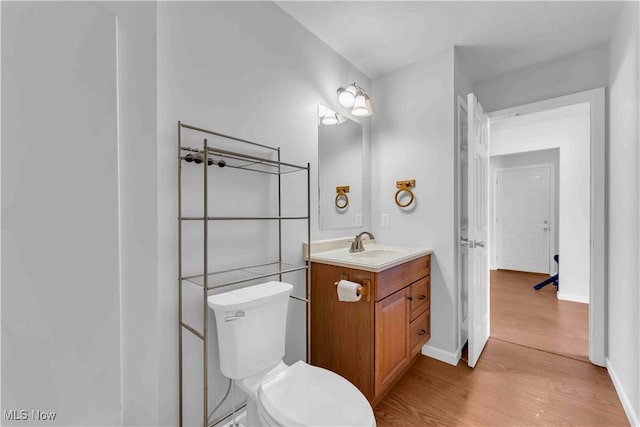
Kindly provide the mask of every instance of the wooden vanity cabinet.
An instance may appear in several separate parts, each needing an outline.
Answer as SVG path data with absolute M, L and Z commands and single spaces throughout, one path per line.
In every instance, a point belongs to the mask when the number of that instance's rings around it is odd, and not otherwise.
M 311 295 L 311 363 L 342 375 L 359 388 L 372 404 L 377 404 L 391 387 L 409 368 L 430 336 L 430 254 L 377 273 L 312 262 Z M 338 302 L 335 283 L 342 279 L 368 285 L 368 296 L 357 302 Z

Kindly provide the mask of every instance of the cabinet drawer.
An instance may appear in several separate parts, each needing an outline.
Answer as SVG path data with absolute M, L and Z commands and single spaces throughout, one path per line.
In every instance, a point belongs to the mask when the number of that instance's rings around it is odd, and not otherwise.
M 376 302 L 392 294 L 418 280 L 430 274 L 430 254 L 422 257 L 415 259 L 383 271 L 377 274 L 375 297 Z
M 430 310 L 426 310 L 410 323 L 410 334 L 411 356 L 412 356 L 420 352 L 421 348 L 430 338 Z
M 411 319 L 412 321 L 418 317 L 422 312 L 428 308 L 430 303 L 430 276 L 421 279 L 411 285 L 410 290 L 410 301 Z

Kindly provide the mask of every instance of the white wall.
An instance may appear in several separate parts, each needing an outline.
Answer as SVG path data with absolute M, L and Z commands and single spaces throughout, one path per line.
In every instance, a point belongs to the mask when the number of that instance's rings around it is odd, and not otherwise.
M 158 421 L 158 338 L 157 321 L 158 317 L 157 284 L 157 202 L 156 146 L 157 142 L 156 115 L 156 4 L 152 2 L 116 2 L 106 1 L 99 4 L 117 16 L 118 60 L 118 152 L 120 227 L 121 298 L 122 394 L 123 424 L 128 425 L 156 425 Z
M 176 148 L 178 119 L 238 137 L 282 147 L 282 160 L 294 163 L 312 162 L 312 238 L 316 239 L 355 234 L 357 229 L 321 231 L 318 226 L 317 209 L 317 105 L 321 103 L 344 114 L 349 114 L 338 105 L 335 92 L 338 86 L 355 81 L 368 90 L 371 82 L 365 76 L 272 3 L 195 2 L 191 3 L 158 3 L 158 234 L 159 238 L 158 279 L 160 358 L 160 424 L 175 425 L 178 419 L 177 302 Z M 250 259 L 273 255 L 274 242 L 261 238 L 272 229 L 250 225 L 224 224 L 228 231 L 216 229 L 213 250 L 217 256 L 212 265 L 244 263 Z M 255 183 L 253 174 L 238 175 L 237 194 L 222 193 L 226 209 L 232 211 L 248 200 L 252 209 L 273 209 L 274 198 L 266 195 L 269 184 Z M 300 303 L 293 302 L 290 309 L 296 311 L 289 321 L 288 360 L 300 355 L 304 348 L 304 336 L 299 334 L 301 319 Z M 285 257 L 301 263 L 301 243 L 306 237 L 306 227 L 285 233 Z M 212 361 L 211 403 L 217 403 L 227 386 L 216 365 L 217 343 L 212 335 L 211 355 Z M 305 199 L 306 175 L 289 174 L 287 185 L 292 185 L 287 202 L 287 209 Z M 201 388 L 190 388 L 188 401 L 197 407 Z M 233 170 L 215 168 L 221 180 L 232 175 Z M 369 140 L 368 119 L 363 119 L 366 148 Z M 199 231 L 186 231 L 189 239 L 197 239 Z M 195 169 L 188 169 L 189 180 L 198 178 Z M 212 202 L 211 209 L 223 209 L 222 204 Z M 301 279 L 298 274 L 294 278 L 299 291 Z M 191 187 L 199 190 L 200 181 L 194 181 Z M 200 363 L 196 353 L 192 365 Z M 201 415 L 197 411 L 189 417 Z
M 560 260 L 559 271 L 561 279 L 557 298 L 587 303 L 589 298 L 590 256 L 590 127 L 589 104 L 585 103 L 498 120 L 491 121 L 491 143 L 490 148 L 492 156 L 526 152 L 554 148 L 559 148 L 560 163 L 561 167 L 558 176 L 560 192 L 559 199 L 559 250 Z
M 18 3 L 2 2 L 2 287 L 2 409 L 39 409 L 58 412 L 54 422 L 33 423 L 52 425 L 117 425 L 121 423 L 120 290 L 116 52 L 116 20 L 113 14 L 93 4 L 83 3 Z M 5 423 L 21 425 L 26 421 Z
M 552 60 L 527 67 L 474 83 L 474 90 L 485 110 L 489 112 L 561 96 L 608 85 L 608 47 L 604 45 Z
M 497 231 L 495 226 L 496 204 L 496 170 L 504 168 L 526 167 L 528 166 L 548 164 L 552 165 L 550 184 L 554 192 L 554 200 L 552 206 L 556 207 L 552 213 L 554 220 L 551 224 L 553 236 L 551 242 L 552 246 L 550 256 L 550 271 L 554 273 L 557 272 L 557 264 L 553 260 L 553 256 L 559 252 L 559 205 L 559 198 L 560 190 L 558 177 L 560 168 L 559 159 L 559 149 L 545 149 L 547 150 L 530 151 L 521 153 L 498 156 L 494 156 L 490 158 L 490 170 L 491 182 L 490 191 L 491 209 L 490 235 L 494 242 L 497 242 Z M 491 243 L 489 247 L 491 251 L 490 257 L 491 263 L 491 268 L 495 269 L 497 264 L 497 252 L 496 243 Z
M 433 249 L 431 265 L 432 309 L 431 338 L 427 346 L 453 354 L 457 348 L 457 337 L 454 235 L 454 151 L 453 49 L 449 49 L 427 59 L 374 79 L 371 96 L 376 104 L 376 114 L 373 118 L 372 173 L 374 234 L 380 241 L 391 244 L 420 245 Z M 396 206 L 394 199 L 396 180 L 416 179 L 414 207 L 406 210 Z M 390 213 L 390 227 L 382 228 L 380 218 L 383 213 Z
M 158 411 L 157 295 L 157 226 L 155 154 L 156 142 L 156 83 L 155 2 L 99 2 L 99 6 L 78 2 L 71 4 L 32 4 L 29 8 L 44 20 L 67 25 L 66 19 L 72 20 L 85 15 L 87 9 L 98 11 L 116 22 L 117 28 L 102 36 L 117 49 L 118 58 L 112 56 L 110 68 L 117 66 L 117 184 L 118 196 L 107 209 L 118 209 L 119 229 L 115 235 L 119 240 L 120 281 L 118 343 L 112 350 L 119 355 L 120 368 L 110 370 L 109 377 L 119 381 L 117 400 L 118 404 L 109 415 L 127 425 L 157 425 Z M 85 67 L 81 73 L 74 71 L 75 57 L 64 55 L 54 60 L 62 79 L 72 79 L 77 86 L 96 79 L 105 71 Z M 69 164 L 78 162 L 82 155 L 92 158 L 103 156 L 84 142 L 83 148 L 68 156 Z M 96 105 L 110 106 L 114 101 L 114 94 L 105 92 L 96 85 L 94 96 Z M 62 116 L 77 114 L 77 106 L 71 101 L 57 102 L 56 108 Z M 108 366 L 100 359 L 86 362 L 86 369 L 101 370 Z M 93 169 L 97 179 L 113 179 L 113 170 L 103 170 Z M 66 304 L 74 304 L 75 298 L 62 290 L 59 294 L 67 296 Z M 67 203 L 66 208 L 68 215 L 75 215 L 76 206 Z M 12 89 L 24 97 L 26 86 L 19 85 Z M 105 422 L 84 419 L 75 423 L 79 425 Z M 46 170 L 47 176 L 74 167 Z M 69 399 L 68 391 L 60 390 L 58 399 Z M 98 420 L 102 419 L 101 410 L 91 408 Z M 74 275 L 75 266 L 69 266 L 68 275 Z M 12 103 L 4 108 L 14 114 Z M 8 47 L 13 49 L 22 47 L 19 43 Z M 73 424 L 72 419 L 65 419 L 64 423 Z M 46 131 L 44 123 L 39 131 Z M 5 43 L 15 42 L 11 37 Z M 67 43 L 67 47 L 74 47 L 73 43 Z M 79 33 L 78 41 L 85 36 Z M 99 116 L 92 117 L 99 121 Z
M 633 425 L 640 425 L 640 367 L 638 361 L 640 350 L 640 321 L 638 308 L 640 304 L 638 287 L 640 251 L 639 245 L 640 237 L 640 209 L 640 181 L 638 172 L 640 168 L 639 131 L 640 114 L 639 101 L 640 96 L 639 83 L 640 68 L 639 41 L 639 24 L 640 14 L 637 2 L 628 2 L 622 10 L 621 16 L 610 44 L 611 51 L 609 93 L 609 160 L 608 183 L 609 200 L 608 215 L 609 242 L 608 295 L 608 359 L 607 364 L 630 421 Z

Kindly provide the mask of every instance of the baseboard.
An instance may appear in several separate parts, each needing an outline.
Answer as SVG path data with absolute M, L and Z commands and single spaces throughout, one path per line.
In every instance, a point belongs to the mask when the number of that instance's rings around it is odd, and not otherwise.
M 426 343 L 422 348 L 421 353 L 424 355 L 454 366 L 457 366 L 461 356 L 461 351 L 460 347 L 456 352 L 449 352 L 436 347 L 434 347 Z
M 565 294 L 559 291 L 557 294 L 557 298 L 560 300 L 575 302 L 589 304 L 589 297 L 574 295 Z
M 607 358 L 606 363 L 606 367 L 614 386 L 619 398 L 621 402 L 626 415 L 632 427 L 633 426 L 640 426 L 640 416 L 634 412 L 634 410 L 628 396 L 620 383 L 618 375 L 613 367 L 609 358 Z

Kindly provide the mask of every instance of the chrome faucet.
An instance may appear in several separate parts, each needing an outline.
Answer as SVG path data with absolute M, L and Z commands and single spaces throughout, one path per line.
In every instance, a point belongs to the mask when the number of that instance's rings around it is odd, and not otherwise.
M 352 242 L 349 251 L 351 253 L 359 252 L 363 252 L 364 248 L 362 243 L 362 239 L 363 235 L 368 235 L 369 239 L 375 239 L 375 238 L 372 233 L 365 231 L 364 231 L 359 234 L 355 236 L 355 238 Z

